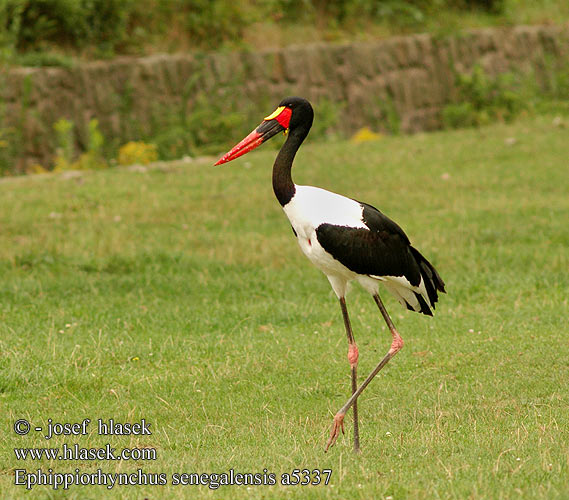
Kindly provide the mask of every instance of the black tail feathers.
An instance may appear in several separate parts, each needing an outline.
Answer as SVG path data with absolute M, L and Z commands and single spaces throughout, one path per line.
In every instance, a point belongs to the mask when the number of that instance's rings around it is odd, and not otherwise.
M 418 265 L 425 284 L 431 307 L 435 308 L 435 304 L 438 300 L 438 295 L 437 291 L 444 293 L 446 293 L 444 282 L 434 267 L 419 251 L 412 247 L 411 246 L 411 251 Z

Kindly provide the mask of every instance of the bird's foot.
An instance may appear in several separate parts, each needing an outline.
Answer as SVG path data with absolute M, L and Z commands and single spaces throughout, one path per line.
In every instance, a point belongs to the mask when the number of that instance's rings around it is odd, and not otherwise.
M 326 445 L 325 452 L 327 452 L 329 448 L 334 445 L 339 435 L 340 429 L 344 435 L 345 434 L 344 427 L 344 418 L 345 414 L 337 413 L 334 417 L 333 427 L 332 427 L 329 438 Z

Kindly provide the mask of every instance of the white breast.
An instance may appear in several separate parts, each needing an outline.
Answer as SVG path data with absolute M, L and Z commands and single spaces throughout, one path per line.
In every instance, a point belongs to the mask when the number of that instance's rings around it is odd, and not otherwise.
M 309 186 L 296 186 L 296 191 L 294 196 L 288 204 L 282 207 L 298 235 L 303 232 L 310 233 L 321 224 L 326 223 L 341 226 L 358 227 L 365 228 L 362 218 L 362 207 L 358 202 L 335 193 L 330 192 L 320 188 Z
M 355 275 L 326 252 L 318 242 L 316 235 L 316 228 L 324 223 L 342 226 L 366 228 L 362 218 L 362 206 L 356 201 L 320 188 L 309 186 L 296 186 L 296 191 L 294 196 L 291 200 L 283 209 L 297 235 L 299 244 L 303 252 L 311 261 L 317 267 L 329 275 L 340 275 L 352 280 Z

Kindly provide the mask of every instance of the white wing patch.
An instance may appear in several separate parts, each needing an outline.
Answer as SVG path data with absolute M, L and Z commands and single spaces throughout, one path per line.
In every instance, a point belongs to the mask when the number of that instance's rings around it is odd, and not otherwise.
M 320 225 L 325 223 L 334 225 L 358 228 L 367 228 L 363 222 L 362 217 L 363 208 L 358 202 L 335 193 L 330 192 L 323 189 L 310 186 L 296 186 L 296 191 L 294 196 L 291 200 L 283 209 L 297 233 L 301 232 L 310 233 Z

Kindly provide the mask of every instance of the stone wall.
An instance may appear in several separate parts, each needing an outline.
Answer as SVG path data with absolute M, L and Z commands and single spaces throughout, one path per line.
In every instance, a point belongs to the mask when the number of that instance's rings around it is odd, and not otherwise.
M 388 119 L 387 103 L 398 116 L 401 131 L 409 133 L 440 128 L 441 109 L 454 95 L 455 72 L 466 72 L 477 62 L 489 73 L 496 74 L 513 68 L 538 71 L 548 63 L 569 60 L 569 28 L 554 26 L 522 26 L 513 28 L 483 29 L 441 38 L 426 34 L 394 38 L 375 42 L 298 46 L 266 51 L 199 54 L 156 55 L 143 58 L 120 58 L 110 61 L 85 63 L 72 68 L 14 68 L 0 77 L 0 99 L 3 104 L 3 127 L 12 126 L 21 133 L 25 161 L 47 162 L 52 158 L 55 143 L 53 124 L 63 116 L 76 124 L 78 147 L 84 146 L 86 141 L 86 125 L 91 118 L 98 118 L 103 135 L 120 143 L 151 133 L 161 109 L 178 109 L 187 114 L 194 112 L 196 94 L 206 95 L 211 99 L 230 99 L 235 109 L 255 109 L 260 117 L 278 103 L 282 97 L 292 94 L 304 96 L 317 103 L 323 99 L 342 105 L 340 127 L 345 133 L 368 124 L 381 129 Z

